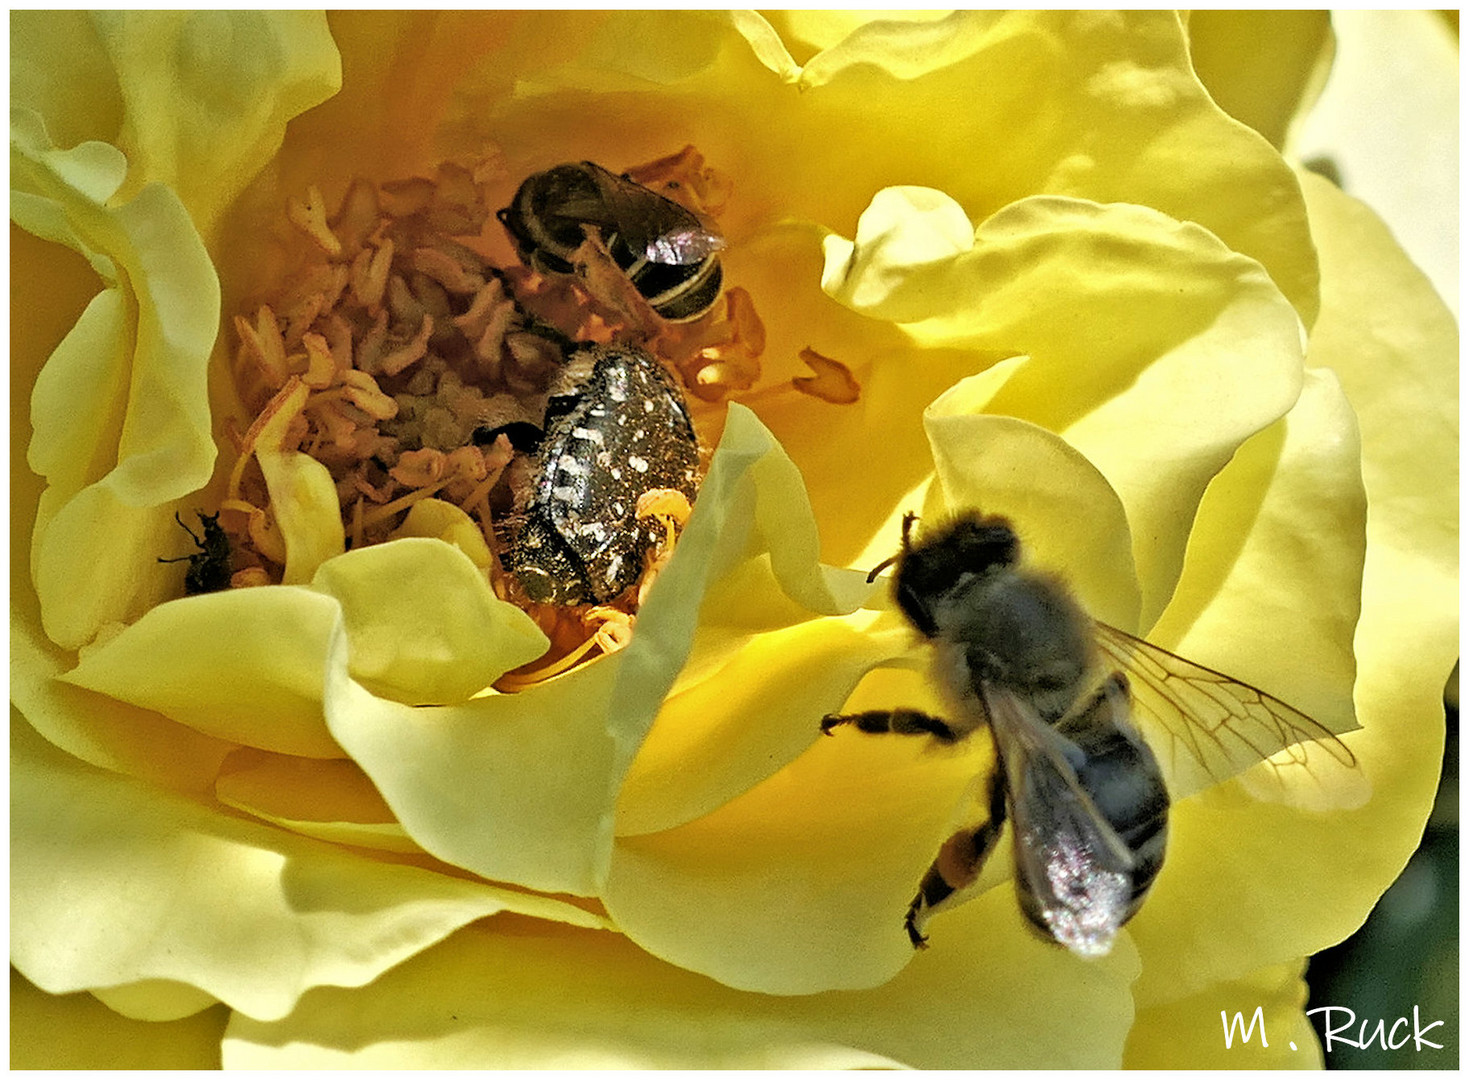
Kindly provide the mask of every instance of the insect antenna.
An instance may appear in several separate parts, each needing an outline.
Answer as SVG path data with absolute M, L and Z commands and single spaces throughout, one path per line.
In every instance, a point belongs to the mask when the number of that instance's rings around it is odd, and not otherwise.
M 902 545 L 900 551 L 884 560 L 870 570 L 866 579 L 867 583 L 872 584 L 881 572 L 893 564 L 911 549 L 910 539 L 913 526 L 917 520 L 917 515 L 910 511 L 905 513 L 902 523 Z
M 869 584 L 873 583 L 881 572 L 897 561 L 900 558 L 901 552 L 888 557 L 870 570 L 867 575 L 866 580 Z

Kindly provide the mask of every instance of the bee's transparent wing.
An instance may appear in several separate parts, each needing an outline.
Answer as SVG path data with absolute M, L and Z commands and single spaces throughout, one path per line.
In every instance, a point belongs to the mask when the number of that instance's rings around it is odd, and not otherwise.
M 587 165 L 598 184 L 608 213 L 606 225 L 619 233 L 630 250 L 651 262 L 669 265 L 696 265 L 725 246 L 723 238 L 707 230 L 696 215 L 685 207 L 651 190 L 588 161 Z
M 678 228 L 664 232 L 643 244 L 639 249 L 648 261 L 669 265 L 696 265 L 725 247 L 723 238 L 697 225 L 691 228 Z
M 1286 749 L 1290 756 L 1271 763 L 1278 772 L 1310 768 L 1320 754 L 1351 770 L 1357 765 L 1351 750 L 1326 727 L 1278 698 L 1110 626 L 1096 622 L 1096 639 L 1100 652 L 1113 665 L 1127 674 L 1131 684 L 1133 719 L 1155 752 L 1172 796 L 1176 801 L 1226 779 Z
M 607 214 L 599 177 L 583 167 L 563 165 L 537 175 L 534 182 L 535 192 L 532 198 L 533 216 L 551 221 L 602 225 Z M 577 235 L 574 228 L 569 235 Z
M 1134 858 L 1126 845 L 1106 821 L 1078 781 L 1071 759 L 1080 757 L 1077 747 L 1042 720 L 1029 704 L 1008 692 L 987 687 L 985 698 L 1010 793 L 1016 867 L 1025 913 L 1060 943 L 1078 955 L 1104 956 L 1132 908 Z

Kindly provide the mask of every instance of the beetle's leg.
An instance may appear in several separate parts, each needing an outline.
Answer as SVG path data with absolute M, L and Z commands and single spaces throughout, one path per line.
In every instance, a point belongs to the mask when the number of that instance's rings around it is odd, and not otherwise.
M 674 489 L 660 488 L 645 492 L 639 497 L 636 509 L 636 519 L 655 518 L 663 525 L 665 534 L 663 539 L 649 549 L 645 570 L 639 582 L 636 604 L 641 607 L 654 580 L 671 557 L 676 543 L 677 533 L 686 523 L 692 512 L 691 504 L 683 493 Z
M 591 640 L 599 647 L 604 654 L 615 652 L 623 648 L 630 642 L 634 617 L 616 608 L 605 606 L 597 606 L 589 609 L 583 616 L 583 623 L 596 627 Z

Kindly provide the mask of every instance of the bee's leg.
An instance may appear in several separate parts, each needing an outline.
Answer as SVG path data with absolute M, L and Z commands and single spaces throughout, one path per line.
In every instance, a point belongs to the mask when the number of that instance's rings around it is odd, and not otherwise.
M 683 493 L 674 489 L 659 488 L 643 493 L 636 504 L 636 519 L 653 518 L 662 524 L 665 534 L 663 539 L 648 551 L 645 569 L 638 586 L 637 603 L 641 607 L 653 582 L 672 556 L 678 533 L 687 522 L 692 512 L 691 504 Z
M 927 938 L 921 931 L 929 913 L 942 905 L 957 893 L 975 883 L 989 855 L 998 841 L 1006 818 L 1005 788 L 1003 770 L 997 764 L 988 781 L 989 818 L 978 828 L 961 830 L 945 841 L 922 881 L 905 917 L 905 927 L 915 948 L 926 947 Z
M 958 741 L 959 735 L 945 720 L 914 709 L 901 708 L 892 710 L 878 710 L 849 714 L 829 714 L 821 720 L 821 731 L 829 736 L 837 726 L 852 724 L 860 731 L 871 734 L 929 735 L 947 744 Z

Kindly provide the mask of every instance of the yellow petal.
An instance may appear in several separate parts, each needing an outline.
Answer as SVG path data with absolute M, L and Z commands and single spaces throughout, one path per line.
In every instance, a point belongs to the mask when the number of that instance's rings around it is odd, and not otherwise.
M 997 391 L 1026 362 L 1023 358 L 998 364 L 982 375 L 962 381 L 935 401 L 924 415 L 945 506 L 951 510 L 967 508 L 1009 517 L 1020 529 L 1026 553 L 1035 565 L 1061 571 L 1093 617 L 1121 627 L 1135 627 L 1140 603 L 1127 518 L 1121 500 L 1093 464 L 1061 438 L 1022 419 L 984 412 Z
M 123 112 L 118 144 L 129 157 L 131 190 L 151 181 L 168 185 L 184 203 L 200 232 L 209 237 L 219 216 L 279 148 L 288 121 L 334 94 L 341 85 L 340 60 L 322 12 L 216 11 L 97 12 L 92 16 L 95 32 L 113 68 Z
M 884 635 L 865 634 L 844 620 L 818 619 L 757 635 L 729 661 L 695 684 L 678 687 L 664 702 L 656 721 L 630 769 L 617 804 L 618 835 L 635 835 L 674 827 L 709 812 L 765 779 L 810 746 L 817 733 L 813 719 L 839 710 L 865 672 L 884 659 L 906 651 L 910 634 Z
M 261 240 L 257 214 L 278 214 L 286 198 L 302 196 L 310 186 L 339 191 L 371 161 L 371 174 L 382 178 L 407 176 L 448 155 L 441 144 L 447 107 L 473 63 L 487 51 L 507 47 L 532 70 L 553 61 L 573 29 L 563 25 L 554 36 L 530 34 L 508 42 L 517 14 L 488 11 L 377 11 L 332 10 L 326 15 L 327 33 L 310 32 L 309 39 L 321 41 L 317 81 L 323 85 L 330 72 L 326 47 L 340 50 L 343 73 L 340 91 L 290 120 L 281 150 L 241 200 L 241 213 L 228 215 L 218 254 L 223 275 L 232 281 L 236 272 L 253 281 L 261 268 L 251 265 Z M 488 76 L 496 81 L 510 73 L 497 56 Z M 291 25 L 267 15 L 272 36 Z M 288 19 L 315 21 L 320 16 L 292 12 Z M 306 44 L 291 41 L 286 51 L 301 49 L 304 57 Z M 486 143 L 478 139 L 470 152 L 483 153 Z
M 1460 143 L 1460 47 L 1456 11 L 1354 8 L 1335 9 L 1331 17 L 1336 46 L 1330 75 L 1318 101 L 1302 119 L 1288 147 L 1290 159 L 1321 165 L 1324 175 L 1336 175 L 1344 188 L 1380 214 L 1405 252 L 1429 277 L 1450 309 L 1458 316 L 1460 271 L 1459 221 L 1461 213 L 1458 155 Z
M 83 10 L 59 11 L 12 11 L 10 22 L 10 91 L 12 104 L 33 110 L 45 119 L 46 125 L 61 147 L 71 147 L 87 141 L 112 142 L 121 126 L 123 108 L 115 71 L 103 47 L 92 18 Z
M 1232 248 L 1260 261 L 1309 324 L 1316 312 L 1316 269 L 1297 184 L 1285 163 L 1263 139 L 1219 110 L 1193 75 L 1182 25 L 1172 12 L 970 12 L 933 21 L 871 21 L 811 58 L 797 76 L 789 53 L 753 20 L 692 13 L 617 12 L 568 20 L 542 14 L 524 16 L 511 37 L 517 47 L 498 51 L 456 88 L 472 116 L 452 126 L 457 150 L 476 151 L 488 140 L 504 150 L 512 175 L 555 161 L 590 157 L 616 167 L 667 153 L 671 106 L 680 117 L 678 140 L 694 142 L 740 185 L 726 226 L 734 248 L 755 221 L 795 218 L 846 231 L 877 190 L 899 184 L 919 184 L 947 191 L 976 219 L 1037 192 L 1148 206 L 1208 228 Z M 750 116 L 772 117 L 757 140 L 746 137 Z M 779 303 L 755 294 L 759 310 Z
M 31 419 L 34 433 L 29 459 L 48 479 L 33 538 L 32 569 L 47 634 L 60 645 L 74 648 L 88 641 L 108 622 L 131 620 L 165 597 L 170 579 L 154 561 L 164 547 L 170 514 L 162 506 L 206 483 L 214 458 L 205 386 L 205 363 L 218 325 L 218 285 L 211 265 L 182 205 L 167 189 L 152 185 L 116 208 L 106 204 L 121 177 L 116 150 L 88 143 L 66 152 L 54 149 L 37 115 L 20 110 L 12 114 L 12 212 L 19 224 L 84 253 L 109 285 L 55 352 L 37 381 Z
M 836 45 L 866 23 L 895 20 L 929 22 L 943 18 L 948 13 L 939 11 L 873 10 L 848 11 L 822 9 L 805 11 L 791 10 L 772 11 L 765 13 L 772 27 L 778 31 L 783 42 L 805 61 L 818 52 Z
M 345 551 L 345 532 L 335 485 L 326 467 L 304 453 L 282 451 L 272 448 L 262 448 L 257 455 L 271 493 L 271 505 L 287 554 L 283 580 L 286 585 L 305 584 L 311 580 L 323 563 Z
M 291 835 L 87 766 L 53 749 L 20 724 L 12 727 L 12 818 L 15 870 L 11 880 L 11 961 L 36 985 L 52 993 L 153 982 L 188 984 L 252 1016 L 275 1019 L 289 1012 L 303 991 L 316 984 L 359 986 L 467 922 L 504 910 L 598 926 L 599 919 L 567 904 L 433 873 L 413 866 L 377 862 L 339 847 Z
M 461 551 L 435 539 L 409 538 L 367 547 L 324 562 L 312 581 L 313 587 L 340 601 L 350 647 L 350 665 L 353 676 L 378 694 L 413 704 L 437 704 L 461 701 L 482 690 L 501 675 L 544 654 L 548 641 L 526 613 L 494 596 L 483 575 Z
M 197 730 L 226 741 L 312 757 L 340 757 L 343 753 L 326 728 L 321 709 L 323 668 L 331 635 L 339 620 L 339 607 L 333 599 L 300 587 L 279 587 L 236 590 L 184 598 L 154 608 L 107 643 L 87 652 L 75 669 L 63 676 L 67 682 L 161 714 Z
M 481 528 L 459 507 L 439 499 L 425 498 L 413 504 L 399 528 L 392 534 L 392 538 L 423 537 L 439 539 L 459 549 L 482 571 L 488 571 L 494 561 Z
M 1159 1004 L 1192 995 L 1212 983 L 1332 945 L 1357 928 L 1417 845 L 1437 787 L 1443 747 L 1443 686 L 1458 654 L 1457 459 L 1457 330 L 1441 303 L 1372 213 L 1323 182 L 1306 179 L 1326 269 L 1323 314 L 1312 334 L 1310 356 L 1332 366 L 1357 411 L 1368 509 L 1360 620 L 1353 640 L 1358 672 L 1353 697 L 1362 730 L 1344 735 L 1371 789 L 1371 799 L 1359 809 L 1317 815 L 1247 797 L 1242 783 L 1225 784 L 1175 807 L 1170 859 L 1132 930 L 1146 964 L 1137 991 L 1140 1004 Z M 1310 889 L 1268 887 L 1268 883 L 1310 881 Z M 1289 878 L 1265 869 L 1288 866 Z
M 94 461 L 105 452 L 104 444 L 110 440 L 115 447 L 123 417 L 118 409 L 126 403 L 126 384 L 129 368 L 128 343 L 129 317 L 125 297 L 119 290 L 109 289 L 95 296 L 39 374 L 30 399 L 34 422 L 51 437 L 32 441 L 27 463 L 38 474 L 47 478 L 61 492 L 74 492 L 86 485 Z
M 722 438 L 700 492 L 701 516 L 693 519 L 679 541 L 689 549 L 682 563 L 671 563 L 665 580 L 681 584 L 661 586 L 651 597 L 682 605 L 688 604 L 694 581 L 708 581 L 762 549 L 736 545 L 736 536 L 749 543 L 754 532 L 769 554 L 771 572 L 787 596 L 813 614 L 844 614 L 854 609 L 871 592 L 862 575 L 818 564 L 820 540 L 800 472 L 755 414 L 739 404 L 730 405 Z M 657 606 L 659 633 L 673 633 L 663 630 L 662 608 Z M 679 620 L 693 615 L 687 609 L 679 611 Z
M 230 1012 L 222 1005 L 184 1019 L 166 1023 L 140 1021 L 125 1018 L 86 993 L 55 995 L 42 992 L 12 969 L 10 980 L 10 1068 L 83 1070 L 120 1069 L 218 1069 L 221 1057 L 220 1043 Z
M 870 590 L 860 575 L 830 570 L 816 563 L 818 540 L 797 472 L 750 411 L 733 405 L 723 438 L 712 460 L 693 515 L 638 615 L 633 641 L 625 649 L 517 694 L 491 694 L 459 704 L 418 709 L 377 698 L 348 674 L 341 641 L 329 671 L 325 710 L 330 731 L 373 781 L 414 840 L 437 857 L 490 878 L 544 890 L 596 894 L 609 863 L 616 792 L 662 701 L 690 653 L 702 600 L 716 581 L 748 560 L 766 560 L 781 593 L 808 616 L 851 610 Z M 746 597 L 730 605 L 725 618 L 737 625 L 759 613 Z
M 959 753 L 934 754 L 922 746 L 845 734 L 820 739 L 818 713 L 808 717 L 814 743 L 806 753 L 754 788 L 691 823 L 657 833 L 618 838 L 603 900 L 611 917 L 631 939 L 657 957 L 741 989 L 784 995 L 878 986 L 897 974 L 914 956 L 901 919 L 933 854 L 953 829 L 952 810 L 983 763 L 987 746 L 977 744 Z
M 12 593 L 11 644 L 11 704 L 39 734 L 70 755 L 99 767 L 120 772 L 181 792 L 204 795 L 210 788 L 221 763 L 234 744 L 186 729 L 152 711 L 104 698 L 61 680 L 76 660 L 73 655 L 56 647 L 42 632 L 34 596 L 19 588 Z
M 1402 816 L 1380 807 L 1382 833 L 1395 838 L 1375 881 L 1380 889 L 1417 839 L 1436 787 L 1442 750 L 1442 688 L 1459 654 L 1459 416 L 1459 332 L 1455 321 L 1421 272 L 1408 260 L 1380 220 L 1369 210 L 1320 179 L 1307 176 L 1304 181 L 1325 265 L 1329 267 L 1326 319 L 1311 335 L 1310 359 L 1333 368 L 1356 411 L 1363 441 L 1363 480 L 1368 497 L 1367 552 L 1362 591 L 1362 618 L 1355 641 L 1359 675 L 1355 699 L 1364 731 L 1351 745 L 1375 758 L 1374 788 L 1401 785 Z
M 310 759 L 243 748 L 230 755 L 222 768 L 213 793 L 226 805 L 305 836 L 374 850 L 414 853 L 422 850 L 408 837 L 365 774 L 350 761 Z
M 283 584 L 292 585 L 308 583 L 324 561 L 344 552 L 345 534 L 335 483 L 326 467 L 306 454 L 286 448 L 289 427 L 308 397 L 311 389 L 294 376 L 282 389 L 257 438 L 256 456 L 270 492 L 271 511 L 286 552 Z M 237 482 L 244 461 L 236 463 L 232 485 Z
M 899 139 L 929 136 L 930 147 L 915 152 L 906 177 L 947 190 L 967 207 L 989 211 L 1025 195 L 1044 193 L 1151 206 L 1175 217 L 1200 223 L 1237 250 L 1261 261 L 1307 322 L 1314 319 L 1316 278 L 1301 203 L 1285 163 L 1252 133 L 1230 122 L 1197 83 L 1177 16 L 1170 12 L 956 12 L 937 22 L 869 22 L 807 63 L 800 84 L 833 94 L 886 101 L 883 121 L 900 130 Z M 947 144 L 954 148 L 950 162 L 931 163 L 928 159 Z M 972 147 L 984 147 L 984 168 L 972 168 Z M 906 149 L 900 144 L 887 150 L 893 161 Z M 913 108 L 921 95 L 928 109 Z
M 1283 149 L 1293 121 L 1314 102 L 1325 81 L 1335 49 L 1329 12 L 1264 9 L 1249 11 L 1200 10 L 1188 13 L 1187 29 L 1190 51 L 1197 76 L 1223 111 L 1261 133 L 1276 149 Z
M 92 995 L 118 1013 L 131 1019 L 165 1023 L 196 1015 L 219 1003 L 214 996 L 196 987 L 170 979 L 145 979 L 119 986 L 93 988 Z
M 1365 667 L 1369 650 L 1377 673 L 1395 672 L 1397 689 L 1417 688 L 1409 696 L 1423 707 L 1438 695 L 1454 652 L 1449 646 L 1457 627 L 1458 533 L 1458 326 L 1421 272 L 1408 260 L 1380 220 L 1366 208 L 1321 179 L 1303 176 L 1324 259 L 1330 260 L 1330 320 L 1312 332 L 1309 359 L 1336 372 L 1357 414 L 1363 441 L 1363 479 L 1368 499 L 1368 562 L 1363 585 L 1364 636 L 1358 640 L 1359 662 Z M 1374 704 L 1386 708 L 1395 696 L 1385 690 L 1374 691 Z M 1428 651 L 1399 631 L 1410 627 L 1433 647 Z
M 1335 378 L 1328 371 L 1310 371 L 1297 406 L 1280 422 L 1246 442 L 1210 486 L 1199 508 L 1183 572 L 1169 607 L 1148 637 L 1174 652 L 1283 698 L 1335 733 L 1357 727 L 1351 700 L 1356 668 L 1352 645 L 1359 614 L 1359 588 L 1366 548 L 1366 498 L 1361 479 L 1361 446 L 1355 417 Z M 1316 762 L 1317 776 L 1280 776 L 1303 797 L 1333 802 L 1326 788 L 1338 787 L 1345 801 L 1359 800 L 1361 785 L 1334 773 L 1324 756 Z M 1175 792 L 1197 786 L 1181 780 Z
M 800 474 L 762 425 L 741 407 L 734 405 L 692 523 L 678 543 L 679 572 L 670 565 L 638 623 L 638 634 L 665 634 L 670 654 L 681 634 L 692 635 L 692 648 L 673 694 L 667 698 L 628 775 L 618 808 L 618 832 L 632 834 L 671 827 L 704 813 L 768 777 L 808 748 L 817 735 L 812 719 L 839 707 L 866 670 L 906 650 L 908 636 L 859 633 L 870 614 L 850 623 L 812 617 L 849 610 L 873 591 L 860 574 L 837 572 L 817 563 L 819 540 Z M 700 587 L 678 575 L 702 564 L 715 568 Z M 704 590 L 697 623 L 671 624 L 688 618 L 697 589 Z M 739 550 L 730 543 L 752 526 L 755 531 Z
M 877 989 L 791 997 L 743 993 L 655 960 L 619 935 L 534 927 L 503 934 L 472 927 L 358 991 L 316 990 L 291 1015 L 275 1024 L 235 1017 L 225 1037 L 224 1060 L 230 1068 L 495 1068 L 499 1069 L 682 1068 L 1116 1068 L 1132 1013 L 1125 989 L 1136 962 L 1124 953 L 1087 967 L 1021 932 L 1013 911 L 1003 940 L 981 937 L 984 900 L 957 919 L 954 948 L 925 953 L 896 978 Z
M 957 250 L 961 232 L 952 199 L 924 189 L 893 189 L 879 193 L 859 223 L 855 242 L 829 238 L 824 288 L 844 303 L 875 316 L 906 322 L 916 338 L 978 350 L 1024 352 L 1030 359 L 996 378 L 984 410 L 1025 420 L 1061 435 L 1096 467 L 1118 493 L 1131 526 L 1142 600 L 1141 625 L 1151 624 L 1165 605 L 1179 575 L 1195 506 L 1209 482 L 1245 439 L 1282 416 L 1299 394 L 1303 361 L 1297 315 L 1256 264 L 1226 249 L 1208 232 L 1140 207 L 1099 205 L 1058 198 L 1032 198 L 1008 207 L 981 225 L 971 246 Z
M 485 877 L 545 891 L 593 895 L 610 833 L 610 803 L 626 761 L 616 750 L 608 704 L 624 661 L 623 653 L 586 665 L 533 690 L 516 694 L 493 694 L 457 704 L 417 708 L 374 696 L 347 674 L 345 637 L 340 637 L 329 664 L 324 710 L 332 734 L 369 776 L 413 841 L 436 857 Z
M 837 304 L 820 289 L 822 231 L 811 225 L 786 224 L 765 229 L 720 256 L 728 276 L 764 300 L 757 305 L 767 333 L 767 347 L 762 360 L 767 387 L 751 405 L 801 470 L 820 527 L 823 557 L 833 565 L 854 565 L 875 532 L 909 492 L 931 472 L 932 462 L 924 430 L 913 419 L 947 387 L 1000 358 L 964 349 L 921 348 L 899 327 L 872 319 Z M 861 398 L 852 405 L 833 405 L 793 391 L 789 380 L 806 372 L 798 356 L 807 347 L 847 365 L 861 383 Z M 851 498 L 853 484 L 861 484 L 862 499 Z
M 1127 1044 L 1124 1063 L 1128 1069 L 1321 1069 L 1323 1057 L 1320 1043 L 1304 1011 L 1308 990 L 1301 977 L 1303 964 L 1297 961 L 1255 970 L 1236 979 L 1214 983 L 1193 997 L 1150 1008 L 1140 1008 Z

